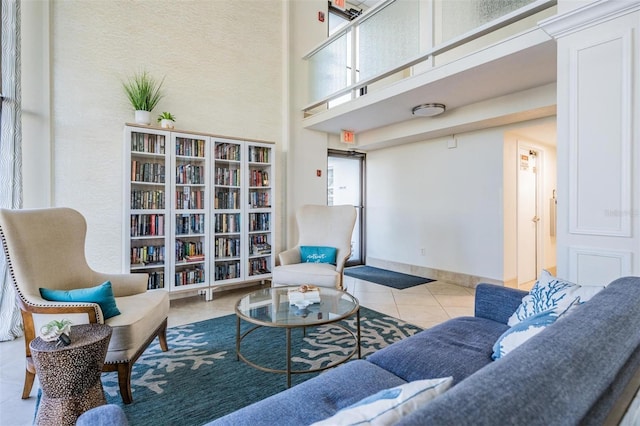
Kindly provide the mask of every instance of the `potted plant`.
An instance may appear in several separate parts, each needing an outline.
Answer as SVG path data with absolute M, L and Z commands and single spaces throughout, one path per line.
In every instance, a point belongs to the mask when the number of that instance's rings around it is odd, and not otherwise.
M 162 112 L 158 117 L 157 121 L 159 122 L 162 128 L 170 129 L 174 129 L 175 117 L 169 112 Z
M 164 82 L 164 77 L 159 83 L 146 71 L 142 71 L 134 74 L 128 81 L 123 82 L 123 87 L 128 98 L 135 111 L 135 122 L 148 125 L 151 123 L 150 112 L 154 109 L 160 100 L 164 96 L 161 91 L 162 86 Z

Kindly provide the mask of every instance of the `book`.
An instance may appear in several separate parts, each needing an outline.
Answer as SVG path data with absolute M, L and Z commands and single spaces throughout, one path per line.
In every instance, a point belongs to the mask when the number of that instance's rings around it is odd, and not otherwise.
M 288 296 L 290 305 L 307 305 L 315 303 L 320 303 L 320 294 L 319 290 L 316 286 L 308 285 L 303 285 L 297 288 L 293 288 L 288 290 Z

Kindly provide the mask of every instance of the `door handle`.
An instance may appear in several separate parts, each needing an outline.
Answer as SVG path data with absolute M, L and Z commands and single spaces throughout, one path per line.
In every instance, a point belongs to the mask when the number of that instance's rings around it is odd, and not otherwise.
M 533 217 L 532 220 L 532 221 L 536 223 L 540 221 L 540 219 L 537 215 Z

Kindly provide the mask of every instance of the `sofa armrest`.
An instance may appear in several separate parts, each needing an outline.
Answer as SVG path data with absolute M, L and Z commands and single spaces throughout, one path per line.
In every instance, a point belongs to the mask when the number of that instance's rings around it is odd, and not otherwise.
M 299 247 L 295 247 L 284 251 L 279 254 L 280 265 L 284 265 L 295 264 L 301 263 L 300 251 Z
M 506 324 L 509 318 L 521 304 L 522 298 L 528 294 L 526 291 L 490 284 L 481 283 L 476 287 L 475 306 L 475 316 L 495 321 Z

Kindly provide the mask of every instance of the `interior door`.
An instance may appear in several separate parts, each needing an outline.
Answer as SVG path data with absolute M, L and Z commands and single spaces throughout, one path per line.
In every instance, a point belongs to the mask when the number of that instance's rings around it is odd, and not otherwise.
M 365 154 L 352 151 L 329 150 L 328 155 L 327 180 L 327 205 L 333 205 L 350 204 L 356 206 L 357 217 L 352 237 L 351 256 L 345 265 L 349 266 L 364 264 L 365 255 L 364 248 L 364 186 Z
M 518 233 L 517 238 L 517 254 L 518 286 L 526 284 L 537 279 L 538 268 L 537 264 L 538 242 L 538 228 L 540 220 L 538 206 L 538 151 L 522 146 L 519 148 L 518 163 L 517 218 Z

